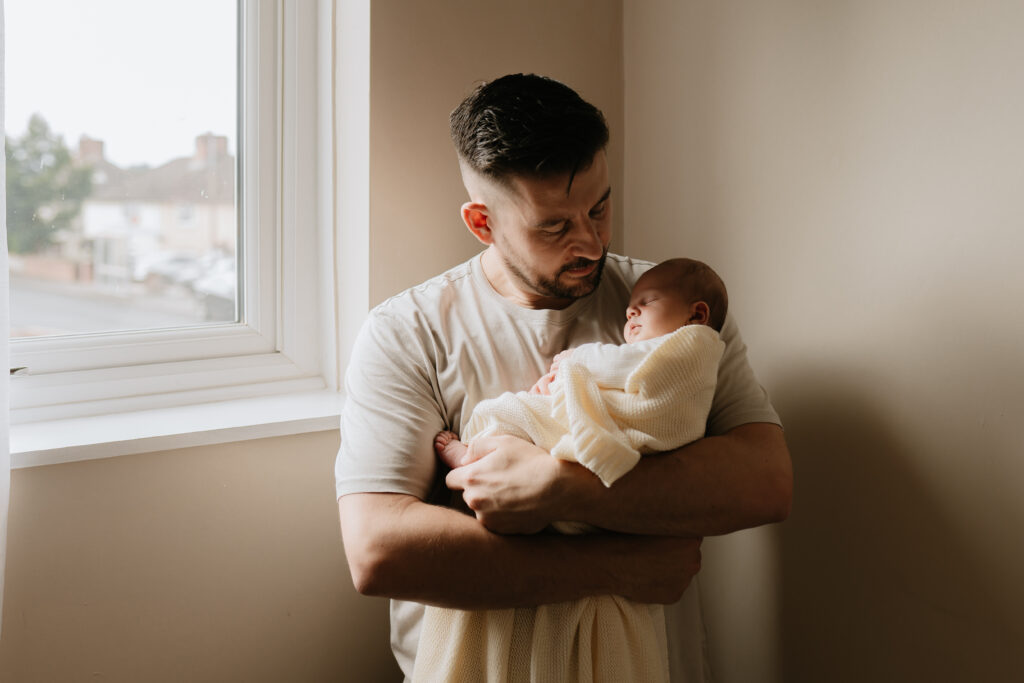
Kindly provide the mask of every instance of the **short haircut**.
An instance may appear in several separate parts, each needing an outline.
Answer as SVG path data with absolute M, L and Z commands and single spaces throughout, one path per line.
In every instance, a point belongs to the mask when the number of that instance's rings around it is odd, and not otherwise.
M 571 182 L 577 171 L 587 168 L 597 153 L 605 148 L 610 135 L 602 112 L 581 98 L 574 90 L 556 80 L 536 75 L 512 74 L 479 85 L 450 115 L 451 135 L 461 162 L 477 172 L 506 185 L 512 176 L 548 178 L 569 173 Z
M 723 280 L 711 267 L 701 261 L 685 258 L 675 258 L 660 263 L 657 267 L 664 267 L 673 269 L 672 280 L 678 284 L 681 290 L 690 302 L 704 301 L 710 309 L 708 325 L 717 331 L 721 332 L 728 309 L 728 294 Z

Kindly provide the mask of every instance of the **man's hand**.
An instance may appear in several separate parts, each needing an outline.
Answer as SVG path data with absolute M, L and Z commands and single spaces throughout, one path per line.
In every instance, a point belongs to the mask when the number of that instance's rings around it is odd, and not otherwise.
M 552 457 L 544 450 L 527 441 L 511 436 L 496 436 L 473 440 L 461 465 L 449 473 L 446 480 L 448 488 L 462 491 L 464 501 L 482 524 L 492 531 L 505 534 L 527 534 L 539 532 L 558 518 L 554 516 L 559 494 L 559 482 L 566 474 L 565 469 L 574 465 Z

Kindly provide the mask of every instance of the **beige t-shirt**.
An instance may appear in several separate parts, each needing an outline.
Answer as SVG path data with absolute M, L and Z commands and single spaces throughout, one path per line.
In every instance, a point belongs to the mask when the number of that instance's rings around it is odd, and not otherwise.
M 346 401 L 341 424 L 342 440 L 335 468 L 337 497 L 351 493 L 376 492 L 408 494 L 438 504 L 450 499 L 432 445 L 435 434 L 445 428 L 460 432 L 477 402 L 510 391 L 528 390 L 547 370 L 556 352 L 591 342 L 622 343 L 622 328 L 633 283 L 653 264 L 609 254 L 598 290 L 562 310 L 537 310 L 520 307 L 498 294 L 484 277 L 479 256 L 386 301 L 371 312 L 358 337 L 346 372 Z M 747 422 L 780 422 L 747 362 L 746 348 L 730 315 L 720 335 L 727 345 L 719 369 L 718 384 L 708 424 L 708 434 L 721 434 Z M 704 633 L 695 581 L 679 604 L 666 608 L 673 681 L 705 681 Z M 394 600 L 391 609 L 392 647 L 405 676 L 411 676 L 424 606 L 417 603 Z

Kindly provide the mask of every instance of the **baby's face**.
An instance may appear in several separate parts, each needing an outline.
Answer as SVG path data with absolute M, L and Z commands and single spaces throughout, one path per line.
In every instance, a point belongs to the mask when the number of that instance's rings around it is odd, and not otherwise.
M 677 286 L 673 286 L 664 272 L 655 268 L 641 276 L 633 290 L 626 314 L 627 319 L 623 333 L 625 341 L 629 343 L 650 339 L 670 333 L 687 324 L 690 317 L 691 302 L 687 300 Z

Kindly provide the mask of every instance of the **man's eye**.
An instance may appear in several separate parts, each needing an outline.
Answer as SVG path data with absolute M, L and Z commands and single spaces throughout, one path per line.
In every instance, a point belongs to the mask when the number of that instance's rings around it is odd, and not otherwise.
M 591 210 L 589 214 L 591 218 L 599 218 L 605 214 L 607 205 L 603 203 Z

